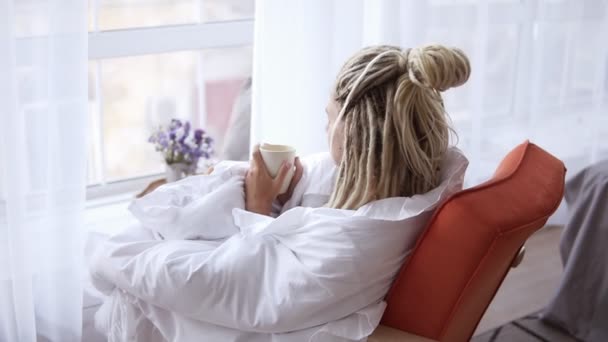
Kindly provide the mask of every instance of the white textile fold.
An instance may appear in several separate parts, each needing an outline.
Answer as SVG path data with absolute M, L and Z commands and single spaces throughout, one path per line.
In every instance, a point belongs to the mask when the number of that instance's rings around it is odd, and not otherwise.
M 372 202 L 356 211 L 327 208 L 294 207 L 275 218 L 254 214 L 239 208 L 226 212 L 216 211 L 213 215 L 231 217 L 238 232 L 222 240 L 157 240 L 151 227 L 134 227 L 126 233 L 100 243 L 92 264 L 92 274 L 95 286 L 116 301 L 116 288 L 133 300 L 120 300 L 123 305 L 134 306 L 142 317 L 158 331 L 158 341 L 188 341 L 205 335 L 211 341 L 353 341 L 364 340 L 378 324 L 384 308 L 383 299 L 401 265 L 436 206 L 445 198 L 461 188 L 467 161 L 458 151 L 452 149 L 445 161 L 441 185 L 428 193 L 407 198 L 393 198 Z M 307 168 L 310 178 L 304 177 L 302 188 L 314 174 L 327 174 L 328 154 Z M 202 220 L 195 229 L 206 231 L 205 222 L 216 222 L 217 217 Z M 131 318 L 124 324 L 137 327 L 142 321 Z M 214 177 L 224 177 L 228 169 L 219 169 Z M 302 200 L 312 193 L 300 190 Z M 332 187 L 309 186 L 319 191 Z M 213 182 L 213 176 L 198 180 Z M 121 323 L 110 319 L 110 326 Z M 198 203 L 198 198 L 187 203 Z

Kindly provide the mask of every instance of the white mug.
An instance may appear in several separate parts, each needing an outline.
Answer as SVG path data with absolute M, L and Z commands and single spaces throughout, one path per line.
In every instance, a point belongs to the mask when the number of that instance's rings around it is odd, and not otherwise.
M 277 176 L 281 167 L 284 162 L 288 162 L 293 166 L 295 160 L 296 152 L 295 148 L 287 145 L 278 145 L 263 143 L 259 148 L 262 158 L 268 171 L 273 178 Z M 280 189 L 279 195 L 286 192 L 293 177 L 295 171 L 294 167 L 292 167 L 289 171 Z

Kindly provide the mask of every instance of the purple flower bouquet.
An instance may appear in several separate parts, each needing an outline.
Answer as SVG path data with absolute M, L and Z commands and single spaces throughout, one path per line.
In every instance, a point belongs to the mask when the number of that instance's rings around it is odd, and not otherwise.
M 191 124 L 187 121 L 181 121 L 177 119 L 172 119 L 169 127 L 165 128 L 161 127 L 151 135 L 148 141 L 154 144 L 157 151 L 162 153 L 168 167 L 173 167 L 182 166 L 182 171 L 186 174 L 191 174 L 195 173 L 198 162 L 201 158 L 208 159 L 213 155 L 213 140 L 203 129 L 196 129 L 191 136 Z

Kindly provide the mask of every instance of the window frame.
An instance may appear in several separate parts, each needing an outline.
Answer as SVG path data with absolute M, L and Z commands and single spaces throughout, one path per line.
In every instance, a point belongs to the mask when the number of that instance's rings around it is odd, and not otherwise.
M 226 48 L 253 45 L 254 29 L 254 18 L 225 21 L 150 27 L 143 27 L 103 31 L 96 31 L 97 23 L 94 17 L 93 30 L 88 33 L 88 61 L 95 63 L 96 76 L 90 86 L 94 87 L 96 95 L 94 125 L 95 132 L 91 132 L 95 140 L 93 146 L 98 157 L 88 161 L 89 165 L 94 168 L 100 182 L 87 185 L 86 196 L 88 201 L 142 191 L 152 181 L 162 177 L 162 173 L 158 173 L 108 181 L 104 173 L 106 165 L 104 158 L 103 125 L 103 95 L 101 91 L 101 64 L 104 59 L 138 56 L 185 51 L 199 51 L 197 81 L 203 85 L 203 50 L 207 49 Z M 200 108 L 205 108 L 204 85 L 199 87 Z M 207 113 L 203 112 L 193 124 L 204 127 Z

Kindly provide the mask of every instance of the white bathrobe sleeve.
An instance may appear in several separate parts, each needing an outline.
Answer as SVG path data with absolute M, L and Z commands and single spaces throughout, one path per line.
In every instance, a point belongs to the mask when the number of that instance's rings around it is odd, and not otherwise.
M 170 240 L 177 239 L 195 239 L 212 240 L 226 238 L 238 232 L 237 228 L 233 225 L 230 213 L 233 208 L 244 208 L 244 180 L 247 167 L 245 163 L 229 162 L 220 162 L 212 174 L 187 177 L 180 181 L 163 185 L 151 193 L 132 202 L 129 207 L 132 214 L 142 223 L 143 227 L 159 235 L 164 239 Z

